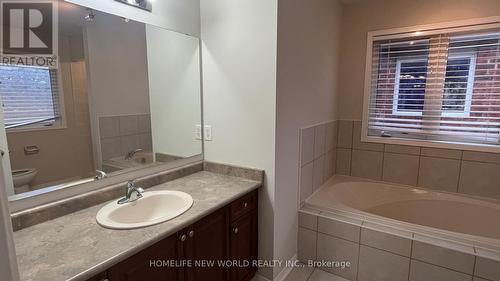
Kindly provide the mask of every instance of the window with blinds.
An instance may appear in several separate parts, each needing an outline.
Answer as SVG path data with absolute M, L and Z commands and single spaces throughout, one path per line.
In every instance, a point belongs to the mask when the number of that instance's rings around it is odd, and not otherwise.
M 3 108 L 4 118 L 4 124 L 7 129 L 13 128 L 51 126 L 60 118 L 59 97 L 57 74 L 56 69 L 6 65 L 0 65 L 0 94 Z
M 386 36 L 371 36 L 371 47 L 368 64 L 369 88 L 366 92 L 364 128 L 365 137 L 375 139 L 379 142 L 390 142 L 394 140 L 404 143 L 422 145 L 426 143 L 449 143 L 479 146 L 500 146 L 500 29 L 492 29 L 490 25 L 487 29 L 472 28 L 474 31 L 433 30 L 429 32 L 422 31 Z

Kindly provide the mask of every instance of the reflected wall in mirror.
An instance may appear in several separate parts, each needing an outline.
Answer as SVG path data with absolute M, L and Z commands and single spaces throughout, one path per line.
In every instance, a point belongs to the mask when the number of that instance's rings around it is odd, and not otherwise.
M 51 70 L 44 68 L 7 65 L 0 65 L 0 90 L 2 101 L 2 122 L 5 129 L 0 131 L 0 146 L 6 153 L 3 159 L 7 180 L 7 192 L 15 199 L 95 180 L 97 169 L 110 175 L 191 157 L 202 153 L 202 142 L 196 135 L 196 127 L 201 125 L 201 105 L 199 39 L 157 27 L 59 1 L 59 64 L 57 69 Z

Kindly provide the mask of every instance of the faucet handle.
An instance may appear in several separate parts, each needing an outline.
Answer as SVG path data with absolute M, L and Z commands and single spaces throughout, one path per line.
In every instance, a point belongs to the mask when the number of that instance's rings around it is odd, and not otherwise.
M 137 192 L 142 193 L 144 192 L 144 189 L 140 187 L 136 186 L 136 182 L 133 180 L 129 180 L 127 183 L 127 189 L 135 189 Z
M 107 175 L 104 171 L 98 170 L 96 170 L 95 174 L 96 172 L 96 174 L 94 178 L 95 180 L 99 180 L 103 179 L 107 177 Z

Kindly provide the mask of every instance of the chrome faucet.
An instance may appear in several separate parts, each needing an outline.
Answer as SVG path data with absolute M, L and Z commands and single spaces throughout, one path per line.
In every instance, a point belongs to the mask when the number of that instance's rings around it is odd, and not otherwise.
M 117 204 L 122 204 L 134 202 L 143 197 L 142 193 L 144 193 L 144 189 L 136 186 L 134 181 L 128 181 L 127 184 L 126 194 L 124 198 L 120 199 Z
M 143 151 L 143 149 L 139 149 L 141 148 L 137 149 L 136 149 L 129 152 L 127 154 L 125 157 L 125 160 L 131 160 L 134 156 L 137 153 Z
M 94 178 L 95 180 L 99 180 L 103 179 L 107 177 L 107 175 L 104 171 L 98 170 L 96 170 L 96 174 Z

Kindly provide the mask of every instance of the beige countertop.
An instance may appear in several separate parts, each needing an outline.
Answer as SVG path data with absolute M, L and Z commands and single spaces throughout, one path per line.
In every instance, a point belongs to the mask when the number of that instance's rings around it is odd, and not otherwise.
M 262 182 L 203 171 L 156 186 L 147 190 L 177 190 L 187 192 L 193 197 L 194 203 L 190 210 L 175 219 L 153 226 L 131 230 L 114 230 L 103 228 L 97 224 L 95 217 L 100 208 L 107 203 L 101 204 L 15 232 L 14 237 L 20 274 L 22 281 L 52 281 L 85 280 L 105 270 L 115 264 L 165 238 L 243 195 L 261 186 Z

